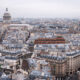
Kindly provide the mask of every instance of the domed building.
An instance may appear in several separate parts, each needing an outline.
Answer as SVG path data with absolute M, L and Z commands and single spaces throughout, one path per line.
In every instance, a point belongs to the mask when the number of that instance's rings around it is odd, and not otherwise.
M 8 24 L 12 23 L 11 22 L 11 16 L 9 12 L 8 13 L 8 8 L 6 8 L 6 11 L 3 16 L 3 23 Z

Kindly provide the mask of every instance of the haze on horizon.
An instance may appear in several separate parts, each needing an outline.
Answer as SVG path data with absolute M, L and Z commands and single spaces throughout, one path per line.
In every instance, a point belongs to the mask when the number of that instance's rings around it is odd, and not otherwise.
M 0 16 L 1 18 L 4 12 L 5 12 L 5 8 L 8 8 L 10 13 L 11 13 L 11 16 L 14 17 L 18 17 L 33 18 L 80 18 L 80 0 L 0 0 Z

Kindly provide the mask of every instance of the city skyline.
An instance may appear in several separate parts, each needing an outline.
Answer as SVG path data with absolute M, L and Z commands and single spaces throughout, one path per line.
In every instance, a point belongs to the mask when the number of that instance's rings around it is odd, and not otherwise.
M 80 1 L 78 0 L 32 0 L 0 0 L 0 80 L 80 80 L 80 8 Z
M 5 11 L 6 6 L 8 9 L 9 7 L 9 11 L 13 17 L 23 17 L 28 18 L 26 17 L 31 18 L 80 18 L 80 8 L 79 10 L 80 6 L 79 4 L 80 2 L 79 0 L 59 0 L 61 1 L 57 0 L 16 0 L 12 1 L 8 0 L 4 1 L 6 0 L 1 0 L 0 3 L 0 17 L 2 17 L 2 16 Z

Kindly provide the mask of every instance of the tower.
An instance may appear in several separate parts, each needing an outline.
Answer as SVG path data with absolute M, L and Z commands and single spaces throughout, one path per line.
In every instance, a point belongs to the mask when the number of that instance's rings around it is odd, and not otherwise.
M 6 8 L 6 11 L 3 16 L 3 23 L 6 24 L 10 24 L 11 22 L 11 16 L 9 12 L 8 13 L 8 8 Z

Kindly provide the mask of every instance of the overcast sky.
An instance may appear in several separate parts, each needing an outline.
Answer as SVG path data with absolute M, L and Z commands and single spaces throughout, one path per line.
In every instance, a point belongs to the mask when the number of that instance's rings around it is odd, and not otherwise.
M 0 0 L 0 17 L 2 16 L 5 11 L 6 6 L 9 10 L 9 11 L 13 17 L 24 17 L 28 18 L 26 17 L 30 18 L 28 17 L 32 18 L 35 18 L 39 17 L 43 18 L 41 17 L 48 18 L 62 18 L 60 17 L 65 18 L 63 17 L 68 18 L 80 18 L 80 0 Z

